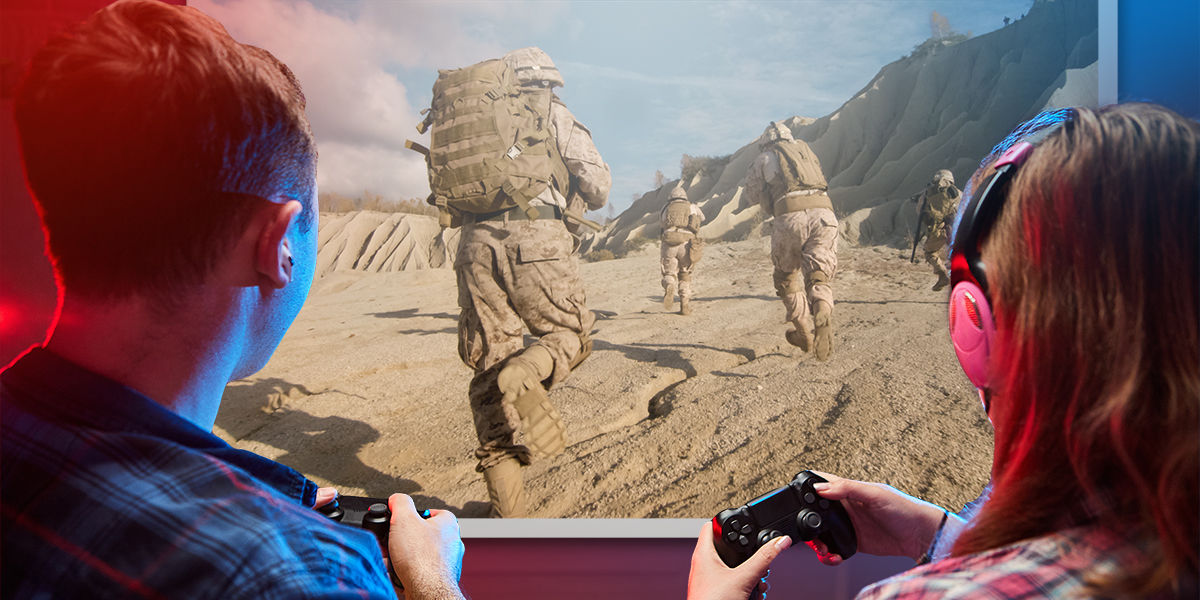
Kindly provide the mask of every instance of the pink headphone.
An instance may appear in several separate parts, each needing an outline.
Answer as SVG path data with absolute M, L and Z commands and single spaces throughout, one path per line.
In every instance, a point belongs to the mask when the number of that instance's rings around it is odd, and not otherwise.
M 980 254 L 980 245 L 999 216 L 1009 186 L 1016 171 L 1043 139 L 1069 121 L 1073 113 L 1070 109 L 1038 116 L 1055 121 L 1052 125 L 1039 130 L 1005 150 L 993 165 L 997 172 L 980 186 L 981 191 L 972 196 L 966 207 L 958 214 L 951 252 L 951 290 L 949 304 L 949 323 L 951 339 L 959 361 L 972 384 L 980 390 L 987 411 L 988 407 L 988 377 L 989 357 L 995 338 L 995 325 L 989 300 L 986 267 Z M 1035 125 L 1039 118 L 1029 123 Z

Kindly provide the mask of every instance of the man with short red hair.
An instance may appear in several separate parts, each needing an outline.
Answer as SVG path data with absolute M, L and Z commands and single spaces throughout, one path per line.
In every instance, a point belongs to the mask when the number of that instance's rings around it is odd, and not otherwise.
M 332 522 L 312 508 L 333 496 L 291 468 L 231 446 L 211 433 L 226 383 L 252 374 L 266 363 L 307 297 L 316 256 L 316 146 L 304 112 L 304 97 L 292 71 L 264 50 L 235 42 L 219 23 L 194 9 L 145 0 L 124 0 L 101 10 L 74 31 L 53 40 L 37 54 L 14 102 L 27 179 L 40 212 L 59 287 L 59 312 L 45 345 L 31 348 L 0 375 L 0 478 L 4 597 L 150 597 L 208 598 L 395 597 L 378 544 L 372 534 Z M 391 563 L 411 598 L 457 598 L 463 548 L 453 514 L 439 510 L 423 521 L 406 495 L 393 494 L 389 549 Z

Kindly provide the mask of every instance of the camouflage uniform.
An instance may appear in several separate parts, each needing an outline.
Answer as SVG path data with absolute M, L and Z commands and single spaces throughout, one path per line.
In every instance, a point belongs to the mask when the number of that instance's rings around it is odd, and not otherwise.
M 826 191 L 827 185 L 816 158 L 805 142 L 793 139 L 785 126 L 772 123 L 760 144 L 763 151 L 752 164 L 748 172 L 743 193 L 748 202 L 759 204 L 766 214 L 775 216 L 772 229 L 771 256 L 774 267 L 774 282 L 777 293 L 784 303 L 787 320 L 796 328 L 787 335 L 789 341 L 807 351 L 815 343 L 814 353 L 823 361 L 831 350 L 831 318 L 834 302 L 830 282 L 836 272 L 838 224 Z M 788 144 L 797 156 L 803 156 L 808 167 L 794 183 L 788 184 L 776 146 Z
M 587 309 L 573 239 L 562 219 L 553 217 L 529 221 L 518 208 L 500 217 L 478 223 L 468 214 L 464 223 L 455 265 L 461 311 L 458 328 L 460 358 L 476 372 L 468 390 L 480 447 L 475 452 L 481 471 L 511 457 L 529 465 L 530 452 L 518 435 L 521 421 L 514 407 L 501 402 L 502 396 L 497 387 L 497 376 L 507 361 L 524 350 L 523 326 L 539 339 L 534 343 L 546 349 L 554 360 L 547 386 L 561 382 L 591 351 L 590 333 L 595 316 Z M 555 212 L 552 207 L 599 209 L 605 205 L 612 177 L 594 144 L 590 133 L 556 97 L 551 107 L 550 124 L 555 141 L 572 177 L 571 203 L 551 186 L 529 203 Z
M 920 216 L 921 232 L 926 238 L 923 249 L 926 262 L 930 264 L 938 276 L 938 280 L 933 289 L 940 290 L 947 286 L 950 280 L 945 263 L 947 259 L 949 234 L 962 197 L 961 191 L 955 187 L 953 176 L 949 170 L 938 170 L 917 201 L 924 207 Z
M 660 229 L 663 233 L 660 252 L 662 284 L 664 291 L 663 305 L 669 310 L 677 289 L 681 304 L 681 313 L 687 314 L 689 310 L 687 307 L 693 292 L 691 283 L 695 265 L 693 259 L 696 245 L 702 243 L 696 236 L 704 219 L 704 215 L 699 206 L 688 201 L 689 215 L 687 227 L 671 227 L 667 220 L 667 210 L 672 200 L 681 199 L 687 201 L 686 193 L 681 190 L 672 192 L 671 199 L 660 213 Z M 677 240 L 687 238 L 682 243 Z

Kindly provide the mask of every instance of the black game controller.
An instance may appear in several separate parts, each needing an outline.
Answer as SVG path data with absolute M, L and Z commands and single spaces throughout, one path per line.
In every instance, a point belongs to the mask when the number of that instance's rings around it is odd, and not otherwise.
M 786 535 L 797 541 L 822 540 L 832 553 L 848 558 L 857 551 L 856 534 L 848 514 L 840 502 L 819 498 L 812 485 L 826 480 L 808 469 L 800 473 L 787 485 L 759 497 L 740 507 L 721 511 L 713 520 L 714 545 L 718 554 L 729 567 L 736 567 L 750 557 L 760 547 L 776 537 Z
M 333 501 L 316 509 L 334 521 L 368 530 L 374 534 L 383 554 L 393 585 L 400 589 L 404 588 L 395 573 L 391 562 L 388 558 L 388 544 L 391 512 L 385 499 L 338 495 Z M 426 509 L 419 512 L 421 517 L 428 519 L 431 511 Z

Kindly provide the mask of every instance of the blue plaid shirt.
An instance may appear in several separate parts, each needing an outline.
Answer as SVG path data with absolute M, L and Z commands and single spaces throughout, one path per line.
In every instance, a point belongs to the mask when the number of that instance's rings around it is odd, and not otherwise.
M 2 533 L 2 595 L 6 598 L 394 598 L 380 551 L 371 533 L 332 522 L 312 509 L 317 485 L 292 469 L 252 453 L 235 448 L 130 388 L 85 370 L 41 348 L 34 348 L 0 375 L 0 523 Z

